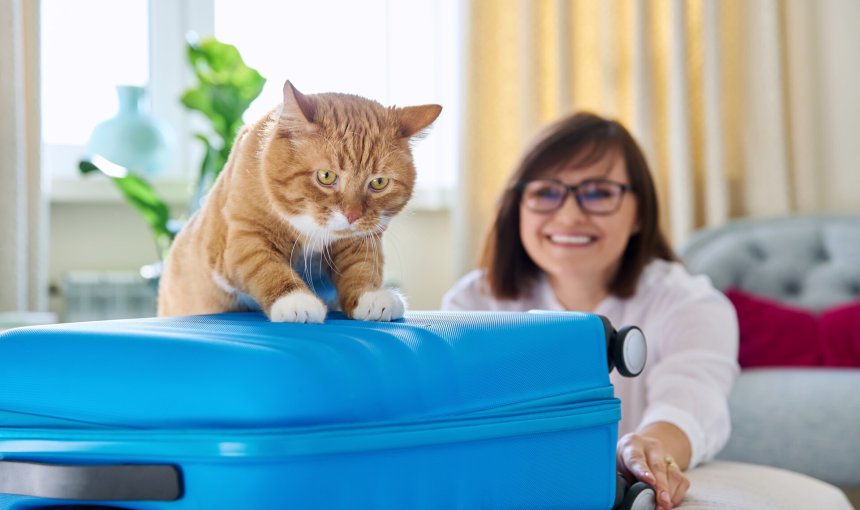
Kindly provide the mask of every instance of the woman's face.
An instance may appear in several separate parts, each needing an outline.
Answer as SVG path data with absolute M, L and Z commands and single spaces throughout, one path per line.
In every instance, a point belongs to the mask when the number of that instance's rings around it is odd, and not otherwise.
M 616 272 L 630 236 L 638 230 L 636 195 L 628 191 L 620 192 L 620 203 L 612 214 L 598 215 L 582 210 L 573 193 L 568 193 L 560 207 L 554 211 L 538 212 L 533 209 L 535 201 L 552 194 L 547 190 L 536 189 L 544 196 L 531 194 L 527 188 L 520 203 L 520 234 L 525 250 L 536 265 L 551 277 L 562 279 L 582 277 L 587 280 L 600 274 L 606 287 Z M 598 178 L 629 186 L 629 180 L 624 159 L 615 151 L 609 150 L 600 160 L 588 165 L 578 166 L 569 164 L 537 176 L 542 179 L 553 179 L 569 186 L 581 184 Z M 606 189 L 600 188 L 589 191 L 587 195 L 582 197 L 587 207 L 601 209 L 601 201 L 609 200 L 603 192 L 618 188 L 610 184 Z M 529 195 L 533 199 L 529 208 Z

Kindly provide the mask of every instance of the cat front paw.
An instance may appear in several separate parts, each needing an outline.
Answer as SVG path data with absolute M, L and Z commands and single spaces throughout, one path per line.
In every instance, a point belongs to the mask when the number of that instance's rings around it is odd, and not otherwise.
M 360 296 L 354 309 L 351 314 L 353 319 L 371 321 L 389 321 L 399 319 L 403 317 L 406 307 L 404 298 L 398 291 L 387 289 L 378 289 L 378 290 L 366 292 Z
M 295 291 L 284 295 L 277 299 L 270 309 L 270 321 L 275 322 L 310 323 L 323 323 L 327 313 L 326 305 L 315 295 L 306 291 Z

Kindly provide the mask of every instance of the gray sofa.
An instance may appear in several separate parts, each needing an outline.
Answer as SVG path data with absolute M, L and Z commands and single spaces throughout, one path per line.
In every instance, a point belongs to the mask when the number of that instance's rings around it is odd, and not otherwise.
M 733 431 L 728 444 L 720 455 L 719 459 L 768 465 L 803 473 L 835 485 L 843 490 L 855 506 L 860 507 L 860 369 L 816 368 L 756 368 L 742 371 L 730 399 Z M 860 299 L 860 216 L 807 215 L 778 218 L 741 220 L 697 233 L 680 249 L 681 256 L 691 272 L 707 274 L 719 289 L 735 288 L 813 311 Z

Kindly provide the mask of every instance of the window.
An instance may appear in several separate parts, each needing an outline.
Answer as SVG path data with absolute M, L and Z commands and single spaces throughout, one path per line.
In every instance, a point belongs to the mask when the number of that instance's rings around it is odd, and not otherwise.
M 114 115 L 118 106 L 116 86 L 121 84 L 145 86 L 149 82 L 148 15 L 147 0 L 129 0 L 122 2 L 111 0 L 42 0 L 41 15 L 41 53 L 42 139 L 45 150 L 44 164 L 46 172 L 54 179 L 70 179 L 77 175 L 77 163 L 91 131 L 99 122 Z
M 418 177 L 416 201 L 426 206 L 445 205 L 455 184 L 459 158 L 460 8 L 457 0 L 361 0 L 332 0 L 271 2 L 264 0 L 42 0 L 43 128 L 45 174 L 67 191 L 78 179 L 76 163 L 94 126 L 116 113 L 116 84 L 146 85 L 152 101 L 152 113 L 170 123 L 177 135 L 177 152 L 169 168 L 157 176 L 156 181 L 178 183 L 192 176 L 200 161 L 199 148 L 191 133 L 203 126 L 179 104 L 178 98 L 190 79 L 183 46 L 187 30 L 210 34 L 238 47 L 246 62 L 268 79 L 264 91 L 246 113 L 245 120 L 250 122 L 281 101 L 283 80 L 289 79 L 304 93 L 335 91 L 363 95 L 387 105 L 442 104 L 444 110 L 427 137 L 414 145 Z M 51 195 L 55 198 L 69 195 L 55 185 Z M 77 188 L 84 190 L 94 188 L 91 180 Z M 179 197 L 185 193 L 185 185 L 176 187 Z M 87 191 L 83 191 L 80 199 L 90 199 Z

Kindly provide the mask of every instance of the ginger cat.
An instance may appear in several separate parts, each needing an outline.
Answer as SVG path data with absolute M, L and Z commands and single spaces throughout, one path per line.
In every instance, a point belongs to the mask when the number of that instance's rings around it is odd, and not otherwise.
M 283 103 L 253 125 L 246 125 L 238 135 L 228 161 L 203 204 L 177 236 L 167 258 L 160 282 L 158 309 L 159 316 L 202 314 L 248 309 L 248 296 L 275 322 L 323 322 L 328 306 L 310 289 L 296 269 L 322 268 L 336 287 L 340 309 L 353 319 L 390 321 L 404 316 L 405 302 L 398 292 L 382 288 L 383 258 L 380 237 L 390 221 L 404 207 L 411 196 L 416 178 L 409 139 L 429 126 L 442 111 L 439 105 L 387 108 L 374 101 L 352 95 L 328 93 L 304 96 L 289 81 L 285 82 Z

